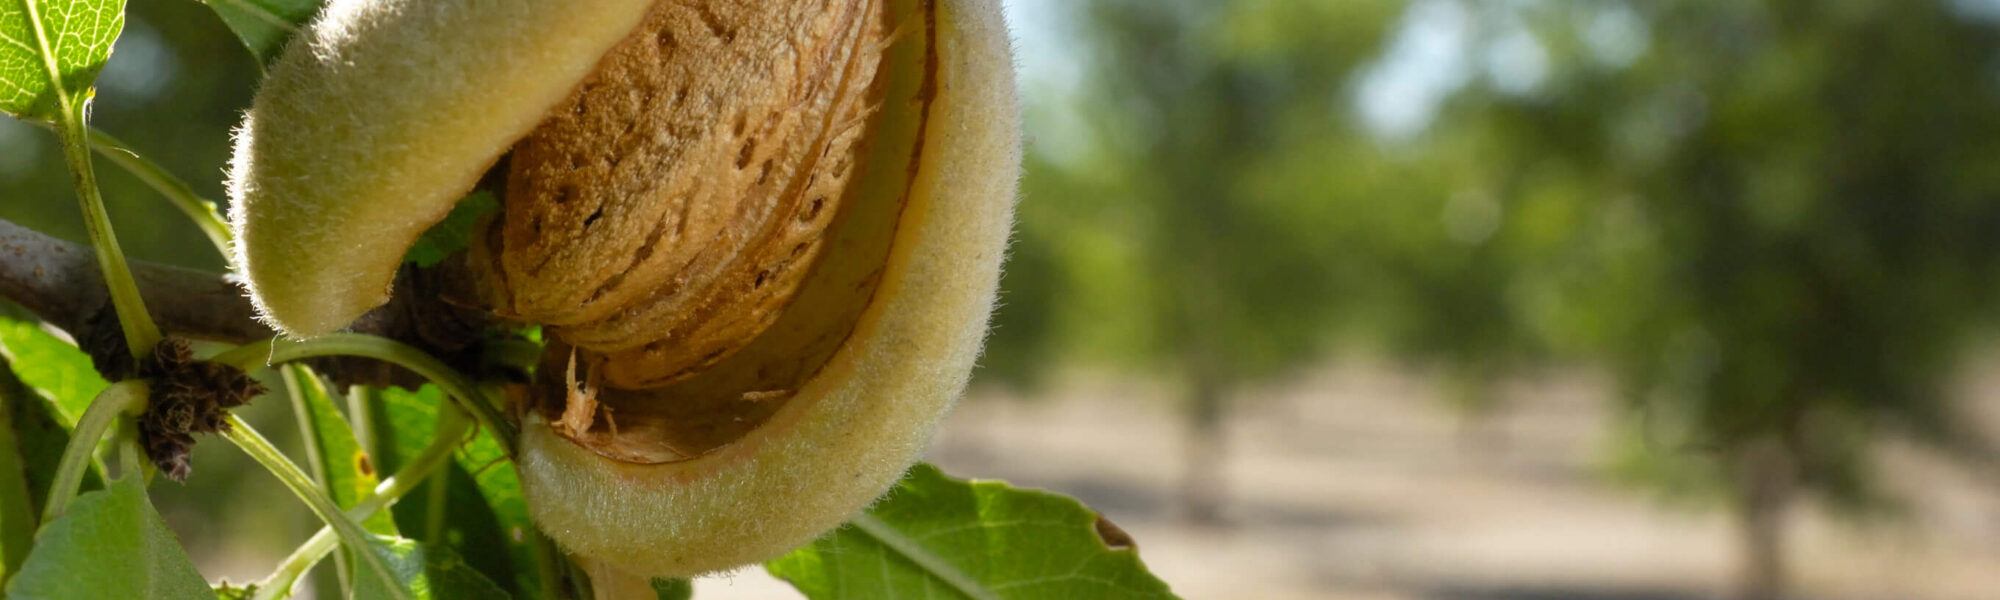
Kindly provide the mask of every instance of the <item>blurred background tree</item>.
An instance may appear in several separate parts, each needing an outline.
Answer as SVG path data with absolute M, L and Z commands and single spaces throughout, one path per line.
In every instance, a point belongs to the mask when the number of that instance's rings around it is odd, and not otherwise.
M 1394 1 L 1300 2 L 1273 0 L 1221 3 L 1196 0 L 1091 0 L 1057 8 L 1076 18 L 1088 49 L 1079 94 L 1031 109 L 1031 119 L 1085 129 L 1057 134 L 1049 127 L 1035 127 L 1072 143 L 1039 145 L 1031 152 L 1021 224 L 989 366 L 1019 382 L 1064 361 L 1027 362 L 1015 357 L 1056 353 L 1091 356 L 1156 372 L 1184 395 L 1187 435 L 1183 496 L 1185 514 L 1200 522 L 1220 519 L 1225 448 L 1221 429 L 1231 396 L 1244 385 L 1297 367 L 1320 354 L 1354 277 L 1325 251 L 1328 232 L 1306 207 L 1341 189 L 1321 184 L 1305 197 L 1281 192 L 1262 179 L 1287 176 L 1293 147 L 1333 140 L 1355 140 L 1358 125 L 1353 118 L 1331 116 L 1327 99 L 1338 96 L 1353 72 L 1369 58 L 1399 7 Z
M 1945 386 L 1968 342 L 1986 334 L 2000 269 L 2000 79 L 2000 30 L 1951 2 L 1476 3 L 1480 22 L 1506 24 L 1537 39 L 1546 66 L 1534 86 L 1509 88 L 1504 80 L 1479 81 L 1458 98 L 1439 126 L 1453 132 L 1499 129 L 1502 143 L 1479 154 L 1515 167 L 1495 174 L 1486 187 L 1525 202 L 1552 196 L 1575 196 L 1588 213 L 1565 238 L 1594 242 L 1595 271 L 1572 287 L 1572 335 L 1614 373 L 1636 417 L 1626 465 L 1643 479 L 1676 490 L 1718 490 L 1741 523 L 1743 563 L 1739 592 L 1745 598 L 1778 598 L 1784 586 L 1782 523 L 1800 493 L 1809 493 L 1836 509 L 1859 510 L 1883 505 L 1870 476 L 1870 449 L 1882 434 L 1899 434 L 1982 464 L 1999 465 L 1992 447 L 1971 432 Z M 1591 52 L 1591 27 L 1606 19 L 1643 41 L 1646 50 L 1628 59 Z
M 2000 226 L 2000 93 L 1992 77 L 2000 35 L 1991 23 L 1967 22 L 1940 3 L 1880 3 L 1822 15 L 1803 5 L 1774 3 L 1760 20 L 1769 30 L 1748 56 L 1716 56 L 1715 64 L 1739 63 L 1776 81 L 1728 80 L 1715 83 L 1716 126 L 1694 133 L 1686 146 L 1671 153 L 1657 177 L 1665 191 L 1707 196 L 1660 212 L 1673 242 L 1705 245 L 1680 283 L 1694 287 L 1690 308 L 1703 321 L 1729 321 L 1706 327 L 1726 353 L 1776 359 L 1720 361 L 1707 386 L 1710 398 L 1689 408 L 1736 476 L 1752 554 L 1751 591 L 1774 587 L 1778 574 L 1775 522 L 1789 500 L 1792 481 L 1843 505 L 1860 506 L 1871 500 L 1865 452 L 1873 432 L 1889 428 L 1994 465 L 1993 448 L 1970 436 L 1940 385 L 1973 331 L 1968 325 L 1992 312 Z M 1675 25 L 1700 27 L 1700 20 L 1688 19 Z M 1644 353 L 1632 368 L 1646 372 Z
M 1773 599 L 1783 594 L 1783 516 L 1803 493 L 1844 511 L 1886 507 L 1869 475 L 1871 447 L 1886 434 L 1913 439 L 1978 464 L 2000 464 L 1991 446 L 1968 430 L 1946 385 L 1968 343 L 1985 335 L 2000 271 L 2000 10 L 1966 1 L 1411 2 L 1094 0 L 1079 3 L 1083 74 L 1074 96 L 1038 106 L 1023 223 L 993 352 L 1012 374 L 1063 361 L 1012 361 L 1008 356 L 1073 356 L 1079 344 L 1172 378 L 1186 394 L 1189 432 L 1186 502 L 1195 517 L 1217 509 L 1217 426 L 1231 391 L 1323 358 L 1339 333 L 1436 370 L 1452 403 L 1479 415 L 1497 405 L 1496 382 L 1550 362 L 1599 366 L 1613 375 L 1629 415 L 1620 472 L 1674 495 L 1725 499 L 1742 532 L 1741 596 Z M 1429 88 L 1372 84 L 1412 44 L 1430 44 Z

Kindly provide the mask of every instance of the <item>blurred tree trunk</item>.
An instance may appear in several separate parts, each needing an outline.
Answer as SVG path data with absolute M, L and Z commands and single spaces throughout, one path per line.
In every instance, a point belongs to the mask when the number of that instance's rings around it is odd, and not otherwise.
M 1508 409 L 1497 382 L 1499 376 L 1495 369 L 1467 364 L 1454 366 L 1443 379 L 1443 390 L 1448 402 L 1454 409 L 1456 420 L 1453 437 L 1459 452 L 1469 459 L 1496 462 L 1503 462 L 1515 444 L 1504 418 Z
M 1778 600 L 1784 597 L 1787 575 L 1784 539 L 1786 517 L 1794 497 L 1795 470 L 1791 451 L 1775 440 L 1753 443 L 1736 451 L 1734 459 L 1738 479 L 1736 489 L 1738 528 L 1741 554 L 1736 596 L 1740 600 Z
M 1186 433 L 1182 480 L 1182 501 L 1185 519 L 1198 524 L 1213 525 L 1223 523 L 1223 508 L 1227 501 L 1225 469 L 1227 451 L 1224 428 L 1227 412 L 1226 399 L 1219 384 L 1211 377 L 1197 375 L 1192 383 L 1186 411 Z
M 1170 321 L 1162 325 L 1178 342 L 1187 403 L 1182 409 L 1186 424 L 1182 483 L 1183 517 L 1192 524 L 1222 525 L 1228 499 L 1226 474 L 1227 456 L 1226 424 L 1229 416 L 1228 393 L 1244 376 L 1242 349 L 1233 344 L 1219 319 L 1227 313 L 1232 301 L 1221 296 L 1215 282 L 1224 280 L 1228 269 L 1217 257 L 1227 255 L 1219 238 L 1196 223 L 1217 221 L 1212 217 L 1185 222 L 1175 227 L 1183 250 L 1200 247 L 1206 250 L 1189 252 L 1158 268 L 1174 289 L 1175 307 L 1166 313 Z M 1189 201 L 1190 205 L 1201 206 L 1212 203 Z

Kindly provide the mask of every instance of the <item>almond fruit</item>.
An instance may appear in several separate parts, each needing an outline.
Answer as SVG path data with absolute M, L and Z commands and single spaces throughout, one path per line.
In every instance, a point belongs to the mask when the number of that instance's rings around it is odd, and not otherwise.
M 865 509 L 919 456 L 940 417 L 960 395 L 983 338 L 1011 223 L 1020 150 L 1010 51 L 997 0 L 515 0 L 336 0 L 277 61 L 241 128 L 230 177 L 236 264 L 266 321 L 294 336 L 334 332 L 384 300 L 406 249 L 482 179 L 501 182 L 502 211 L 486 223 L 464 259 L 478 304 L 502 319 L 543 325 L 551 340 L 523 406 L 518 467 L 533 515 L 548 535 L 587 563 L 633 576 L 686 576 L 752 564 L 800 546 Z

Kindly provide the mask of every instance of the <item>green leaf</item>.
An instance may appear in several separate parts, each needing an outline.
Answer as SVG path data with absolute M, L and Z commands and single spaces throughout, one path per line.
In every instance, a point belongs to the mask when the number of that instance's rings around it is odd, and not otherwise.
M 261 64 L 269 64 L 283 48 L 285 43 L 320 10 L 321 0 L 201 0 L 212 9 L 237 36 Z
M 29 552 L 38 522 L 39 508 L 33 500 L 28 472 L 27 458 L 29 454 L 23 446 L 23 436 L 16 428 L 16 409 L 24 403 L 42 403 L 8 370 L 0 367 L 0 583 L 17 571 Z
M 24 534 L 32 536 L 39 518 L 20 519 L 10 518 L 17 503 L 15 492 L 22 492 L 32 515 L 40 515 L 70 436 L 69 430 L 96 392 L 78 397 L 86 390 L 106 387 L 80 351 L 27 323 L 0 319 L 0 402 L 0 425 L 8 439 L 0 443 L 0 462 L 18 461 L 18 476 L 13 466 L 0 468 L 0 519 L 0 552 L 5 552 L 6 566 L 16 566 L 22 554 L 6 544 Z M 81 489 L 86 491 L 102 488 L 96 465 L 87 466 Z M 74 414 L 63 415 L 55 398 L 68 398 Z M 39 383 L 62 391 L 52 393 L 31 383 Z M 94 384 L 76 384 L 85 377 Z
M 89 98 L 94 80 L 106 63 L 124 23 L 124 0 L 12 0 L 0 3 L 0 111 L 19 117 L 56 122 L 63 108 Z
M 372 459 L 361 447 L 351 426 L 335 404 L 322 379 L 309 368 L 298 363 L 283 367 L 283 379 L 302 433 L 302 443 L 305 448 L 306 468 L 320 486 L 326 489 L 336 505 L 343 509 L 351 509 L 370 494 L 379 481 Z M 336 565 L 336 579 L 343 597 L 351 588 L 354 572 L 351 567 L 358 562 L 351 548 L 343 548 Z M 360 523 L 365 531 L 376 535 L 395 536 L 400 534 L 389 511 L 378 511 Z
M 557 577 L 552 569 L 554 557 L 543 556 L 547 546 L 537 543 L 542 539 L 529 514 L 517 473 L 502 447 L 489 431 L 482 429 L 456 455 L 457 467 L 469 475 L 479 496 L 483 498 L 505 542 L 503 546 L 511 566 L 509 570 L 520 590 L 535 590 L 554 591 Z
M 449 549 L 427 545 L 404 538 L 381 537 L 371 543 L 371 549 L 383 557 L 397 580 L 412 598 L 434 600 L 481 600 L 510 598 L 508 593 Z M 380 598 L 391 596 L 379 577 L 357 577 L 355 598 Z
M 413 263 L 420 267 L 430 267 L 469 247 L 475 226 L 484 216 L 499 211 L 499 202 L 491 192 L 480 189 L 459 200 L 445 219 L 428 229 L 406 253 L 405 262 Z
M 488 431 L 482 429 L 454 455 L 454 464 L 440 472 L 446 484 L 440 531 L 446 544 L 461 553 L 472 566 L 495 580 L 512 584 L 524 596 L 545 595 L 557 581 L 550 569 L 554 563 L 542 554 L 544 545 L 528 514 L 517 475 L 501 446 Z M 435 427 L 437 407 L 446 399 L 436 386 L 425 386 L 416 392 L 393 388 L 378 391 L 374 420 L 382 434 L 382 468 L 393 470 L 426 446 Z M 404 532 L 432 532 L 429 489 L 418 489 L 394 507 L 396 520 Z
M 149 500 L 140 478 L 131 477 L 113 483 L 108 489 L 84 494 L 76 499 L 64 516 L 50 523 L 36 539 L 37 545 L 22 569 L 7 586 L 7 597 L 17 600 L 43 599 L 84 600 L 89 599 L 126 600 L 135 598 L 166 599 L 215 598 L 215 594 L 196 569 Z
M 691 581 L 686 579 L 653 579 L 650 583 L 655 593 L 657 600 L 690 600 L 693 596 L 693 587 Z
M 21 386 L 11 370 L 0 374 L 0 404 L 4 404 L 6 418 L 11 426 L 10 431 L 15 437 L 15 448 L 22 459 L 30 504 L 39 515 L 54 479 L 57 465 L 70 437 L 70 427 L 62 423 L 51 403 L 45 398 Z M 87 491 L 102 488 L 95 466 L 86 471 L 81 489 Z
M 42 394 L 53 404 L 65 428 L 74 425 L 95 397 L 110 385 L 95 369 L 87 355 L 73 345 L 56 337 L 30 322 L 0 319 L 0 355 L 4 355 L 22 381 Z
M 880 503 L 865 514 L 809 546 L 766 564 L 767 569 L 813 599 L 883 598 L 912 596 L 973 599 L 1032 598 L 1174 598 L 1167 585 L 1147 571 L 1128 539 L 1075 499 L 1047 492 L 1014 488 L 998 481 L 968 481 L 949 478 L 932 466 L 919 464 Z M 1111 532 L 1115 546 L 1100 532 Z
M 308 433 L 305 441 L 308 467 L 341 509 L 351 509 L 371 493 L 379 481 L 372 459 L 361 449 L 352 429 L 326 388 L 323 380 L 303 365 L 287 365 L 285 375 L 286 383 L 295 403 L 295 411 L 303 431 Z M 387 511 L 382 511 L 361 522 L 366 530 L 377 535 L 400 535 Z

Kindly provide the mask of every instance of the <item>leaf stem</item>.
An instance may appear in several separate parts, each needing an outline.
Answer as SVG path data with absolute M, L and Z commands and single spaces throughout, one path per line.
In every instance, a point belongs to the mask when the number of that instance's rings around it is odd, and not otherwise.
M 421 541 L 427 544 L 439 545 L 444 543 L 445 522 L 450 478 L 441 476 L 428 479 L 425 509 L 425 527 Z M 435 427 L 434 439 L 442 439 L 448 428 L 458 427 L 464 420 L 456 410 L 451 410 L 441 404 Z M 455 421 L 460 423 L 447 422 Z
M 148 468 L 150 463 L 140 441 L 138 423 L 136 419 L 119 419 L 113 437 L 113 441 L 117 458 L 118 470 L 114 478 L 120 480 L 130 477 L 139 477 L 150 483 Z
M 137 416 L 147 407 L 148 387 L 144 381 L 129 380 L 112 385 L 99 394 L 79 419 L 59 461 L 41 520 L 45 524 L 64 514 L 68 503 L 76 496 L 86 467 L 90 464 L 94 450 L 108 428 L 122 416 Z
M 292 405 L 294 416 L 299 429 L 306 457 L 306 464 L 315 485 L 324 488 L 328 485 L 328 465 L 322 451 L 323 440 L 314 424 L 312 410 L 306 396 L 308 392 L 304 386 L 308 384 L 305 378 L 317 377 L 302 365 L 287 365 L 280 369 L 280 375 Z
M 387 338 L 357 333 L 334 333 L 306 340 L 271 339 L 241 346 L 214 356 L 211 360 L 249 370 L 256 367 L 312 358 L 335 356 L 352 356 L 376 359 L 402 366 L 435 383 L 483 426 L 493 432 L 510 459 L 514 458 L 516 430 L 509 420 L 491 403 L 484 399 L 471 379 L 419 349 Z
M 328 461 L 324 454 L 324 439 L 314 421 L 315 417 L 308 394 L 320 386 L 315 373 L 303 365 L 291 364 L 280 368 L 281 377 L 291 401 L 306 457 L 306 464 L 316 485 L 323 490 L 332 493 L 330 469 Z M 335 555 L 336 575 L 343 598 L 352 596 L 353 587 L 351 567 L 344 555 Z
M 324 522 L 330 526 L 341 541 L 355 549 L 355 555 L 381 578 L 393 595 L 404 600 L 408 600 L 407 591 L 402 588 L 380 554 L 371 547 L 369 534 L 352 518 L 342 512 L 330 497 L 314 485 L 307 475 L 238 416 L 231 414 L 228 421 L 229 427 L 221 433 L 275 476 L 298 497 Z
M 372 456 L 378 456 L 375 440 L 373 416 L 368 406 L 372 394 L 368 386 L 354 385 L 349 387 L 345 395 L 350 423 L 357 444 L 363 453 Z
M 470 422 L 455 410 L 441 405 L 438 430 L 429 445 L 392 475 L 379 483 L 372 494 L 346 513 L 355 523 L 365 520 L 416 488 L 431 474 L 447 463 L 469 430 Z M 332 527 L 323 527 L 285 559 L 272 574 L 258 583 L 258 599 L 273 599 L 285 597 L 297 580 L 334 549 L 338 536 Z
M 86 129 L 88 102 L 74 102 L 67 104 L 58 118 L 57 132 L 81 206 L 85 227 L 122 328 L 129 349 L 135 358 L 147 357 L 162 337 L 146 308 L 112 227 L 99 190 L 91 161 Z
M 120 167 L 163 196 L 193 222 L 223 256 L 228 257 L 232 237 L 214 202 L 201 197 L 188 183 L 170 173 L 163 167 L 139 154 L 122 141 L 98 129 L 91 128 L 88 135 L 91 148 L 114 164 Z

